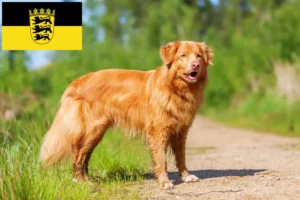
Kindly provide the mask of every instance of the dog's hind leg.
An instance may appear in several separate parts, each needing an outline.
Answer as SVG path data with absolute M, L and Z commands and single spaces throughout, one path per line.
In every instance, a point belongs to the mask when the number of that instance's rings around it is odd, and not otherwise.
M 73 172 L 77 180 L 89 180 L 88 168 L 88 164 L 92 153 L 95 148 L 99 143 L 102 139 L 106 131 L 110 124 L 106 117 L 100 118 L 102 119 L 87 122 L 86 131 L 83 138 L 80 140 L 75 141 L 73 147 L 75 147 L 74 151 L 74 155 Z
M 109 127 L 110 125 L 109 121 L 105 118 L 100 119 L 102 120 L 96 121 L 98 122 L 96 126 L 93 131 L 90 132 L 90 135 L 87 135 L 84 142 L 81 152 L 84 156 L 83 162 L 84 166 L 84 177 L 85 179 L 89 179 L 88 168 L 88 164 L 93 151 L 102 139 L 106 131 Z
M 77 161 L 81 159 L 79 155 L 80 155 L 80 150 L 82 146 L 82 143 L 83 137 L 77 137 L 79 138 L 75 138 L 72 143 L 73 157 L 73 172 L 74 176 L 76 179 L 76 181 L 82 181 L 84 179 L 83 172 L 83 166 Z

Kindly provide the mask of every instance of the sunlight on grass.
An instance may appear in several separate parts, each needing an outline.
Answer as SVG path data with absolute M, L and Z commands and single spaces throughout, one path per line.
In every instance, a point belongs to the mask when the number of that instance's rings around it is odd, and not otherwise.
M 141 141 L 134 139 L 130 140 L 120 133 L 116 131 L 109 131 L 93 153 L 90 164 L 90 173 L 97 182 L 92 186 L 86 183 L 81 184 L 72 182 L 72 166 L 71 162 L 65 162 L 61 165 L 48 170 L 43 170 L 37 160 L 41 143 L 43 136 L 46 131 L 46 125 L 45 120 L 48 116 L 44 116 L 35 120 L 27 119 L 20 120 L 12 123 L 2 123 L 3 130 L 8 129 L 10 133 L 5 135 L 1 135 L 0 140 L 1 144 L 0 155 L 0 199 L 89 199 L 93 198 L 100 199 L 139 199 L 137 191 L 130 189 L 129 183 L 140 182 L 143 180 L 143 174 L 149 171 L 150 156 L 144 145 Z M 36 115 L 42 114 L 40 110 Z
M 203 112 L 206 116 L 210 118 L 221 122 L 231 126 L 253 129 L 262 132 L 267 132 L 276 133 L 289 136 L 293 136 L 300 137 L 300 122 L 298 119 L 298 113 L 300 113 L 300 107 L 296 104 L 288 104 L 283 100 L 270 95 L 271 96 L 267 96 L 263 97 L 252 96 L 241 105 L 237 107 L 235 106 L 230 109 L 223 111 L 210 110 L 208 109 Z

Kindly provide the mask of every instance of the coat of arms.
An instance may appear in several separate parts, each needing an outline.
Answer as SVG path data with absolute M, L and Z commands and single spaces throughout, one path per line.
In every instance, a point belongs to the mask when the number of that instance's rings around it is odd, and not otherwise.
M 39 44 L 45 44 L 49 43 L 52 39 L 54 35 L 54 28 L 55 14 L 55 10 L 51 10 L 48 8 L 47 10 L 42 8 L 40 9 L 36 9 L 36 8 L 33 10 L 29 10 L 30 26 L 31 37 L 33 41 Z

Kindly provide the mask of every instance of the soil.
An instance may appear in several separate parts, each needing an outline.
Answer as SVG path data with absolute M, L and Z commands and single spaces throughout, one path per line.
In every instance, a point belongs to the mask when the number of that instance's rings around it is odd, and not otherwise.
M 178 174 L 173 162 L 173 159 L 169 159 L 168 164 L 169 178 L 175 182 L 175 187 L 169 190 L 159 189 L 156 181 L 152 178 L 144 181 L 144 184 L 138 186 L 138 191 L 143 199 L 208 199 L 217 200 L 221 199 L 228 200 L 234 199 L 241 200 L 271 200 L 300 199 L 300 139 L 282 136 L 270 133 L 259 133 L 254 131 L 228 127 L 197 116 L 190 130 L 187 141 L 187 166 L 191 174 L 198 176 L 201 181 L 194 183 L 183 183 Z

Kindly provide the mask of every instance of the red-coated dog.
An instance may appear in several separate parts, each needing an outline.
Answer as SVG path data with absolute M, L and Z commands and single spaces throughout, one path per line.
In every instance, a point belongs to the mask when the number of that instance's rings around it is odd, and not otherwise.
M 160 48 L 160 55 L 164 64 L 155 70 L 149 71 L 121 70 L 117 69 L 102 70 L 88 74 L 76 79 L 68 87 L 61 98 L 61 105 L 50 129 L 46 135 L 41 150 L 40 158 L 44 167 L 48 167 L 69 156 L 73 155 L 73 172 L 78 181 L 89 180 L 88 163 L 94 149 L 102 139 L 107 129 L 112 126 L 116 126 L 133 134 L 143 134 L 147 140 L 151 151 L 156 176 L 161 187 L 166 188 L 174 187 L 167 177 L 166 154 L 167 147 L 171 147 L 175 157 L 177 167 L 182 178 L 186 182 L 191 182 L 199 180 L 196 176 L 190 175 L 186 167 L 185 158 L 185 144 L 188 131 L 198 110 L 202 103 L 207 80 L 207 68 L 211 63 L 213 56 L 212 50 L 204 43 L 188 41 L 175 41 Z

